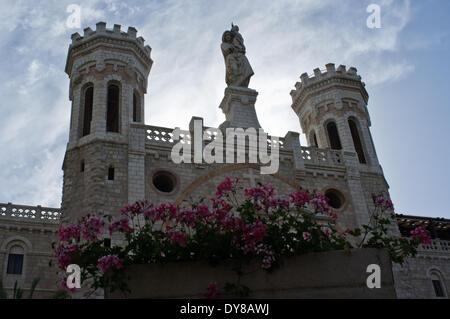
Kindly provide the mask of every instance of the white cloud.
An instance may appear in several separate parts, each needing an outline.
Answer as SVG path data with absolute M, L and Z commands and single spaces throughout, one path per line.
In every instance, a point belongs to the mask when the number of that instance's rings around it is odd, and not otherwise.
M 302 0 L 292 1 L 152 1 L 144 4 L 140 1 L 87 1 L 77 1 L 82 9 L 82 29 L 89 26 L 95 29 L 95 23 L 101 20 L 107 22 L 108 26 L 122 23 L 124 29 L 130 25 L 134 26 L 153 48 L 154 65 L 150 77 L 146 104 L 147 124 L 186 127 L 192 115 L 205 117 L 205 125 L 216 126 L 225 119 L 218 108 L 225 88 L 223 59 L 220 49 L 222 32 L 230 27 L 231 21 L 239 25 L 247 47 L 248 57 L 256 74 L 249 85 L 259 92 L 256 108 L 262 125 L 270 134 L 283 135 L 289 130 L 300 131 L 298 120 L 290 107 L 290 92 L 301 73 L 310 72 L 316 67 L 324 68 L 326 63 L 351 64 L 358 67 L 369 86 L 397 80 L 414 71 L 414 65 L 395 56 L 403 30 L 410 20 L 410 1 L 382 1 L 382 29 L 370 30 L 365 26 L 367 1 Z M 63 70 L 71 33 L 83 31 L 66 27 L 67 7 L 73 1 L 54 1 L 37 5 L 34 1 L 3 1 L 0 16 L 0 27 L 5 31 L 0 36 L 0 48 L 3 55 L 0 93 L 4 98 L 0 110 L 0 143 L 4 152 L 0 160 L 1 170 L 0 201 L 59 206 L 61 193 L 61 165 L 67 139 L 70 111 L 68 96 L 68 79 Z

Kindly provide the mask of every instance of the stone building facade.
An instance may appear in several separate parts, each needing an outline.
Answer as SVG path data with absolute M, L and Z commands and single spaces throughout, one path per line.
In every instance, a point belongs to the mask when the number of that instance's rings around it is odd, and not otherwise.
M 32 263 L 43 268 L 45 258 L 51 257 L 50 243 L 54 238 L 59 223 L 66 223 L 88 213 L 117 215 L 123 205 L 139 200 L 146 199 L 154 203 L 171 202 L 181 205 L 185 202 L 213 195 L 215 188 L 225 177 L 238 176 L 246 187 L 255 185 L 259 182 L 274 185 L 279 194 L 287 194 L 299 188 L 324 192 L 330 199 L 330 204 L 339 216 L 338 227 L 342 229 L 357 227 L 368 222 L 370 212 L 373 208 L 372 194 L 388 194 L 389 188 L 378 160 L 370 129 L 371 124 L 367 106 L 369 97 L 364 84 L 354 67 L 349 68 L 327 64 L 325 70 L 315 69 L 313 75 L 302 74 L 291 93 L 292 107 L 308 140 L 308 146 L 301 146 L 298 132 L 287 132 L 284 137 L 267 136 L 268 150 L 279 152 L 279 169 L 275 174 L 260 175 L 261 162 L 207 163 L 203 161 L 175 163 L 170 156 L 174 145 L 179 142 L 174 135 L 175 129 L 144 124 L 145 112 L 144 98 L 147 88 L 147 80 L 152 66 L 151 49 L 131 26 L 125 33 L 118 24 L 109 30 L 101 21 L 94 31 L 86 27 L 83 37 L 76 32 L 72 37 L 65 70 L 70 79 L 71 118 L 69 139 L 63 165 L 64 176 L 61 212 L 54 221 L 44 218 L 36 211 L 33 220 L 16 216 L 9 204 L 0 216 L 0 226 L 7 230 L 0 237 L 0 266 L 6 287 L 11 287 L 11 279 L 4 273 L 10 255 L 18 255 L 12 247 L 21 247 L 24 257 L 25 286 L 29 283 L 34 271 L 27 267 Z M 182 132 L 184 142 L 188 144 L 193 155 L 196 146 L 203 147 L 214 141 L 227 128 L 260 128 L 255 106 L 258 93 L 253 89 L 227 87 L 220 105 L 226 120 L 217 128 L 208 127 L 201 117 L 193 117 Z M 413 273 L 424 277 L 430 268 L 429 276 L 439 276 L 446 297 L 450 279 L 449 250 L 439 250 L 441 259 L 419 259 L 411 261 Z M 433 297 L 433 291 L 411 290 L 404 284 L 414 275 L 408 270 L 394 268 L 399 297 Z M 57 278 L 43 270 L 47 282 L 41 286 L 56 290 L 49 282 L 57 282 Z M 200 127 L 207 140 L 195 138 L 194 127 Z M 233 153 L 249 154 L 249 146 L 233 148 Z M 436 268 L 430 266 L 431 261 L 436 262 Z

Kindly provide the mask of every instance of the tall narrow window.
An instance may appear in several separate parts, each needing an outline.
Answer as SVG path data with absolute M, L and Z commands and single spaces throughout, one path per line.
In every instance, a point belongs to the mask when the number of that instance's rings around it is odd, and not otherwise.
M 93 86 L 89 87 L 85 90 L 84 100 L 83 119 L 83 125 L 82 136 L 90 135 L 92 117 L 93 105 Z
M 107 132 L 119 132 L 119 87 L 116 85 L 109 85 L 107 95 L 107 119 L 106 128 Z
M 358 128 L 354 120 L 349 118 L 348 122 L 350 129 L 355 149 L 356 152 L 358 156 L 359 162 L 366 165 L 366 161 L 364 152 L 362 144 L 359 133 Z
M 341 150 L 342 148 L 341 142 L 339 136 L 336 124 L 333 122 L 331 122 L 327 124 L 327 130 L 331 149 Z
M 133 96 L 133 122 L 140 122 L 140 104 L 139 95 L 136 93 L 134 93 Z
M 115 170 L 113 166 L 110 166 L 108 169 L 108 180 L 114 180 Z

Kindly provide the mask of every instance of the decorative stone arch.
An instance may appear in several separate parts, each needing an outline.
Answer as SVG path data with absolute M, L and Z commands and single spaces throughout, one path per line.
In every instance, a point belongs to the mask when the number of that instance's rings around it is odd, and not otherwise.
M 27 251 L 31 251 L 32 249 L 32 245 L 30 241 L 26 238 L 22 236 L 17 235 L 8 238 L 3 242 L 1 247 L 1 251 L 7 251 L 14 243 L 15 242 L 23 242 L 23 243 L 25 246 Z
M 140 60 L 135 58 L 133 55 L 127 54 L 118 54 L 115 52 L 106 51 L 102 52 L 102 58 L 105 64 L 113 64 L 123 66 L 123 67 L 132 66 L 137 73 L 139 77 L 145 78 L 146 71 L 145 70 L 142 66 Z M 130 61 L 139 61 L 139 63 L 132 63 L 132 65 L 130 65 Z M 95 55 L 95 59 L 99 59 L 96 57 Z M 119 63 L 114 63 L 117 62 Z
M 2 276 L 4 283 L 7 276 L 9 276 L 7 273 L 8 261 L 8 257 L 10 252 L 12 248 L 18 246 L 22 248 L 24 257 L 22 267 L 22 274 L 18 275 L 12 275 L 22 280 L 25 278 L 27 271 L 27 260 L 28 260 L 27 256 L 32 250 L 32 245 L 30 241 L 26 238 L 18 235 L 7 238 L 4 242 L 3 241 L 0 251 L 4 253 L 3 271 Z
M 239 164 L 228 165 L 218 168 L 220 169 L 213 170 L 199 177 L 189 184 L 181 194 L 175 199 L 174 205 L 178 206 L 185 200 L 188 195 L 192 193 L 201 185 L 206 181 L 213 178 L 226 173 L 243 169 L 247 168 L 251 168 L 259 170 L 261 165 L 249 163 L 237 163 Z M 302 189 L 301 185 L 290 179 L 284 176 L 279 173 L 269 175 L 287 184 L 295 189 Z
M 337 123 L 337 119 L 335 115 L 330 113 L 328 113 L 323 116 L 318 124 L 318 126 L 320 126 L 325 127 L 328 122 L 335 121 L 333 122 Z
M 343 107 L 344 112 L 347 114 L 347 113 L 351 113 L 355 114 L 355 116 L 361 120 L 363 118 L 368 118 L 370 122 L 370 120 L 367 108 L 365 102 L 361 99 L 352 98 L 348 97 L 344 97 L 341 101 L 343 106 L 345 101 L 346 103 L 347 101 L 348 107 Z M 352 103 L 357 105 L 356 106 L 356 107 L 352 106 Z
M 72 76 L 74 72 L 80 72 L 84 70 L 88 71 L 90 67 L 95 66 L 98 60 L 97 54 L 93 52 L 93 54 L 86 55 L 82 58 L 76 60 L 73 65 L 72 68 Z
M 107 87 L 108 83 L 111 82 L 115 82 L 122 83 L 123 79 L 119 74 L 110 74 L 106 76 L 105 76 L 102 81 L 103 81 L 104 87 Z

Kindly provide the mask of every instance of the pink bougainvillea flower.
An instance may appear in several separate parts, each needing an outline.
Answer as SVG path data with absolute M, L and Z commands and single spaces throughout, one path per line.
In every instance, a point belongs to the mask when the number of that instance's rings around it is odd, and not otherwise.
M 377 195 L 372 195 L 375 206 L 381 208 L 381 210 L 386 211 L 394 211 L 394 207 L 392 202 L 390 199 L 386 199 L 382 196 L 381 195 L 375 196 Z
M 89 242 L 97 241 L 102 234 L 103 233 L 104 221 L 98 217 L 96 216 L 86 216 L 88 217 L 84 217 L 81 221 L 81 229 L 83 237 Z
M 215 194 L 217 198 L 219 198 L 231 192 L 234 192 L 236 189 L 237 185 L 239 181 L 239 178 L 233 178 L 227 177 L 227 178 L 217 186 L 217 189 Z
M 122 232 L 127 233 L 131 231 L 132 229 L 129 224 L 129 219 L 126 217 L 121 217 L 120 219 L 111 223 L 108 227 L 110 235 L 114 232 Z
M 310 199 L 310 194 L 307 192 L 301 191 L 297 191 L 297 192 L 290 194 L 290 202 L 295 206 L 299 208 L 304 208 L 309 201 Z
M 80 236 L 81 232 L 81 230 L 80 226 L 76 225 L 70 225 L 66 227 L 60 227 L 58 232 L 58 236 L 59 236 L 61 242 L 70 242 L 73 240 L 78 240 Z
M 58 265 L 60 269 L 65 270 L 68 265 L 71 264 L 73 257 L 72 258 L 73 253 L 78 251 L 79 248 L 77 244 L 66 246 L 62 243 L 58 246 L 57 246 L 54 252 L 55 254 L 55 258 L 57 259 Z
M 329 200 L 325 195 L 317 193 L 313 193 L 309 202 L 309 204 L 313 207 L 311 207 L 314 211 L 316 213 L 327 213 L 330 211 Z
M 302 237 L 303 235 L 303 239 L 307 242 L 310 242 L 311 240 L 312 235 L 311 234 L 310 232 L 303 232 Z
M 109 269 L 121 269 L 123 265 L 123 260 L 121 259 L 116 255 L 106 255 L 108 256 L 104 256 L 99 259 L 98 260 L 98 266 L 103 273 L 104 273 Z
M 409 232 L 411 233 L 411 237 L 413 240 L 418 239 L 421 244 L 426 245 L 431 245 L 431 238 L 426 229 L 424 226 L 420 226 Z

